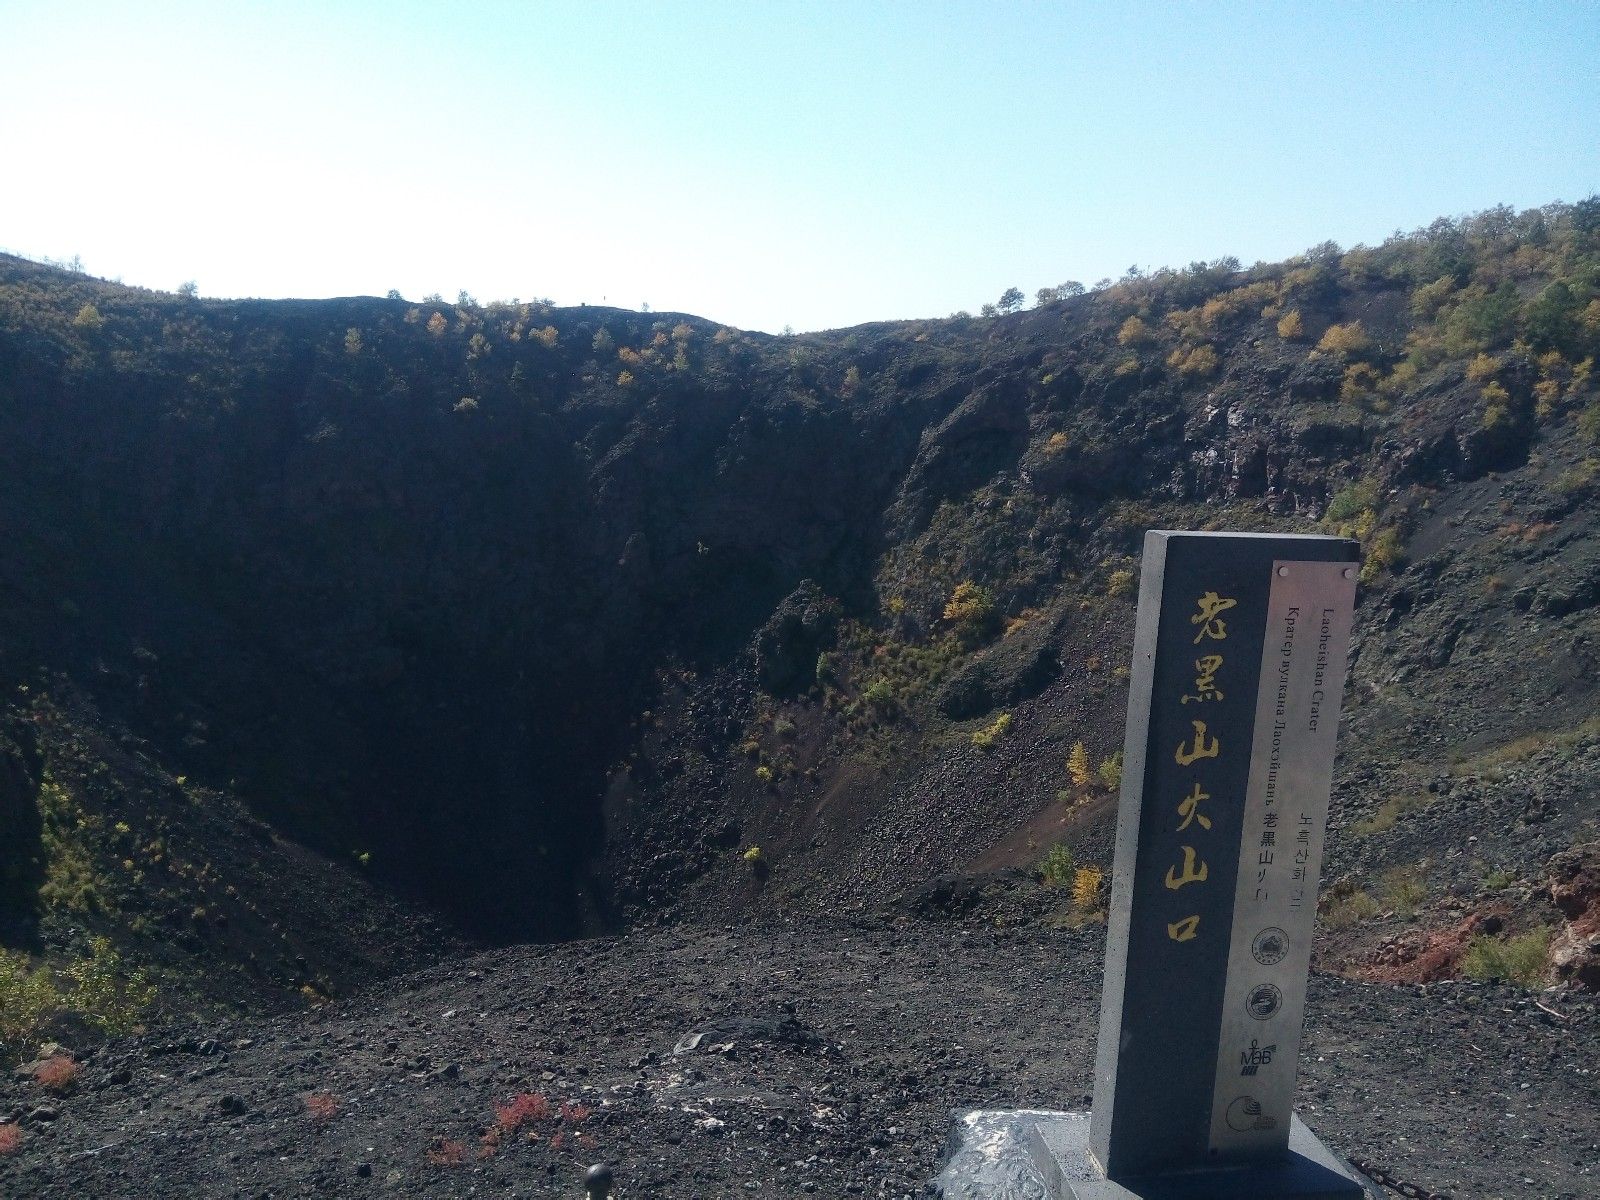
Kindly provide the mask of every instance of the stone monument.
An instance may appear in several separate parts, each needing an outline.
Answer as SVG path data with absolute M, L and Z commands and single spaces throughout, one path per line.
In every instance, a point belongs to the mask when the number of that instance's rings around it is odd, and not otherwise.
M 1092 1113 L 985 1111 L 957 1116 L 946 1169 L 935 1186 L 947 1197 L 1048 1197 L 1060 1200 L 1362 1197 L 1366 1190 L 1292 1113 L 1312 932 L 1357 574 L 1358 544 L 1326 536 L 1152 531 L 1146 535 L 1135 635 Z

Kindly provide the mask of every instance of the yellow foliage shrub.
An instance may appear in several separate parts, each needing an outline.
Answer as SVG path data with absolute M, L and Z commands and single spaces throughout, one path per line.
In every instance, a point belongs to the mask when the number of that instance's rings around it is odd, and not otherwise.
M 1126 346 L 1142 344 L 1151 340 L 1153 335 L 1148 325 L 1138 315 L 1132 315 L 1125 320 L 1119 331 L 1117 339 L 1120 345 Z
M 1088 753 L 1084 742 L 1079 740 L 1071 747 L 1066 764 L 1068 774 L 1074 785 L 1081 788 L 1088 786 L 1092 777 L 1092 770 Z
M 1403 361 L 1396 365 L 1392 373 L 1380 382 L 1378 390 L 1387 397 L 1397 396 L 1409 390 L 1415 383 L 1419 374 L 1418 368 L 1409 361 Z
M 1554 412 L 1555 406 L 1561 395 L 1561 386 L 1558 381 L 1551 379 L 1546 379 L 1538 382 L 1534 388 L 1536 415 L 1541 419 L 1547 418 Z
M 1347 403 L 1356 403 L 1374 391 L 1378 383 L 1379 377 L 1378 371 L 1368 363 L 1356 363 L 1347 368 L 1342 381 L 1340 394 L 1341 400 Z
M 1201 377 L 1211 375 L 1217 368 L 1219 361 L 1215 352 L 1209 345 L 1202 345 L 1186 351 L 1181 348 L 1173 351 L 1167 358 L 1167 366 L 1185 377 Z
M 1329 327 L 1318 344 L 1318 349 L 1325 352 L 1352 355 L 1361 353 L 1369 347 L 1370 342 L 1359 320 L 1343 324 L 1336 324 Z
M 1072 899 L 1074 907 L 1085 911 L 1093 909 L 1098 906 L 1103 879 L 1103 870 L 1097 866 L 1089 865 L 1077 868 L 1074 874 L 1072 889 Z
M 972 733 L 971 742 L 974 747 L 986 752 L 992 748 L 994 744 L 1006 734 L 1012 723 L 1011 713 L 1001 713 L 988 727 Z
M 1298 310 L 1290 310 L 1282 315 L 1277 322 L 1277 330 L 1279 337 L 1288 340 L 1297 340 L 1304 336 L 1304 322 Z
M 994 602 L 989 592 L 970 579 L 957 585 L 943 610 L 943 618 L 959 626 L 974 629 L 987 623 L 993 614 Z
M 1425 319 L 1432 319 L 1455 290 L 1454 280 L 1449 276 L 1444 276 L 1415 290 L 1412 296 L 1411 306 L 1414 314 Z

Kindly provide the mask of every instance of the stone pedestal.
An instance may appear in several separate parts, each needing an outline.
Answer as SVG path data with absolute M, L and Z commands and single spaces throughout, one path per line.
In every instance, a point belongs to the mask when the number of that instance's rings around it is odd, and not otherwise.
M 1039 1110 L 976 1110 L 955 1115 L 946 1148 L 946 1166 L 934 1184 L 934 1194 L 944 1200 L 1381 1200 L 1296 1117 L 1292 1118 L 1287 1150 L 1278 1160 L 1112 1181 L 1105 1178 L 1089 1157 L 1089 1113 Z

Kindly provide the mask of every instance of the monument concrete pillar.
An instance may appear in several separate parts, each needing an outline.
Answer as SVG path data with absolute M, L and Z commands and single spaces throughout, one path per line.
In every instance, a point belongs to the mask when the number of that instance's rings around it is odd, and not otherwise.
M 1355 541 L 1327 536 L 1153 531 L 1146 535 L 1133 653 L 1092 1112 L 967 1113 L 986 1128 L 991 1148 L 1007 1128 L 1020 1150 L 1006 1186 L 960 1192 L 960 1120 L 943 1184 L 946 1195 L 1040 1195 L 1077 1200 L 1244 1198 L 1313 1200 L 1362 1197 L 1365 1187 L 1299 1122 L 1292 1110 L 1328 803 L 1357 579 L 1359 549 Z M 1046 1190 L 1030 1193 L 1025 1165 Z

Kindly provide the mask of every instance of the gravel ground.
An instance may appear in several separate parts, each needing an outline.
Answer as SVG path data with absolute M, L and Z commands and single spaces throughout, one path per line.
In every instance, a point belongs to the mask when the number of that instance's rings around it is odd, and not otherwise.
M 594 1161 L 614 1165 L 620 1197 L 919 1196 L 936 1169 L 951 1110 L 970 1107 L 1083 1107 L 1088 1100 L 1101 964 L 1101 932 L 899 917 L 835 922 L 657 929 L 615 939 L 506 949 L 436 967 L 307 1014 L 159 1032 L 86 1054 L 75 1088 L 58 1097 L 23 1077 L 0 1081 L 0 1120 L 21 1118 L 22 1146 L 0 1160 L 0 1197 L 581 1196 L 583 1170 Z M 1317 975 L 1311 985 L 1298 1110 L 1335 1152 L 1366 1157 L 1403 1179 L 1459 1197 L 1590 1197 L 1600 1194 L 1600 1065 L 1596 1000 L 1461 982 L 1398 988 Z

